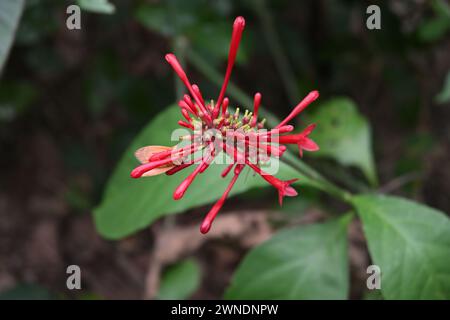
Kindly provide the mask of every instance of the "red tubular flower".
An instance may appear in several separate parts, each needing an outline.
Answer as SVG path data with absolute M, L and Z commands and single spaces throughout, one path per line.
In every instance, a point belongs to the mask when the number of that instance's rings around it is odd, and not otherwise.
M 317 151 L 319 150 L 319 146 L 311 139 L 308 136 L 314 129 L 316 126 L 316 124 L 311 124 L 302 132 L 298 134 L 282 136 L 279 137 L 279 142 L 282 144 L 297 144 L 299 149 L 300 156 L 302 157 L 303 155 L 303 150 L 310 151 Z
M 263 171 L 257 166 L 247 161 L 246 164 L 248 165 L 263 178 L 277 189 L 279 193 L 279 201 L 280 205 L 282 205 L 283 197 L 286 196 L 293 197 L 291 196 L 296 196 L 298 194 L 296 190 L 292 187 L 289 185 L 291 184 L 298 180 L 299 179 L 292 179 L 287 181 L 283 181 L 271 175 L 266 173 Z
M 254 110 L 251 125 L 251 127 L 255 127 L 256 125 L 258 114 L 259 107 L 261 102 L 262 95 L 260 93 L 256 93 L 254 97 Z
M 177 124 L 194 132 L 184 136 L 180 139 L 190 143 L 181 148 L 173 147 L 151 146 L 140 148 L 135 155 L 142 164 L 131 171 L 131 177 L 136 178 L 164 173 L 172 175 L 194 165 L 195 169 L 184 179 L 174 192 L 173 196 L 175 200 L 180 200 L 197 176 L 207 170 L 216 156 L 223 150 L 233 160 L 220 175 L 225 179 L 234 167 L 234 174 L 220 199 L 215 203 L 202 222 L 200 229 L 201 233 L 207 233 L 242 171 L 247 166 L 278 190 L 280 206 L 285 196 L 297 196 L 297 191 L 290 185 L 298 179 L 283 181 L 263 171 L 259 166 L 271 156 L 277 158 L 281 157 L 286 150 L 286 144 L 297 144 L 302 157 L 303 150 L 315 151 L 320 148 L 309 137 L 316 124 L 309 125 L 302 133 L 292 134 L 294 126 L 287 124 L 319 96 L 318 91 L 312 91 L 295 107 L 287 117 L 271 130 L 264 130 L 265 120 L 259 121 L 258 112 L 262 97 L 260 93 L 255 93 L 252 113 L 246 110 L 242 116 L 238 107 L 234 113 L 228 110 L 229 100 L 225 95 L 245 25 L 244 17 L 237 17 L 234 21 L 227 66 L 222 86 L 216 103 L 212 100 L 205 100 L 198 86 L 190 82 L 185 72 L 174 55 L 170 53 L 164 56 L 188 90 L 189 94 L 185 94 L 179 102 L 182 119 Z M 199 151 L 206 151 L 204 155 L 188 161 L 187 157 L 192 156 Z M 217 133 L 211 134 L 206 131 L 213 128 Z
M 229 51 L 228 62 L 226 71 L 223 83 L 213 114 L 217 115 L 223 101 L 226 90 L 229 80 L 231 73 L 236 57 L 241 38 L 245 25 L 245 19 L 242 17 L 237 17 L 233 24 L 233 29 L 231 42 Z
M 213 221 L 215 218 L 217 214 L 223 205 L 228 195 L 238 178 L 242 170 L 243 166 L 244 165 L 237 165 L 235 169 L 234 175 L 228 186 L 225 191 L 221 197 L 211 209 L 205 217 L 201 225 L 200 229 L 201 233 L 205 234 L 209 231 Z
M 319 97 L 319 92 L 317 91 L 312 91 L 299 103 L 283 121 L 278 124 L 275 128 L 278 128 L 286 124 L 300 113 L 308 106 Z

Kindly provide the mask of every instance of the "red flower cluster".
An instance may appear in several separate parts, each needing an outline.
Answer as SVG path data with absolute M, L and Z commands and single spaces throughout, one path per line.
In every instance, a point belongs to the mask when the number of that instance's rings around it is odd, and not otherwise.
M 245 111 L 244 115 L 240 116 L 239 107 L 233 114 L 228 111 L 229 100 L 225 94 L 240 42 L 245 25 L 244 17 L 237 17 L 234 22 L 227 67 L 222 87 L 216 102 L 212 101 L 206 103 L 197 85 L 191 83 L 174 54 L 167 54 L 165 58 L 175 71 L 185 85 L 189 92 L 178 102 L 184 119 L 177 122 L 180 126 L 190 129 L 193 133 L 182 137 L 191 143 L 183 147 L 172 147 L 152 146 L 144 147 L 136 151 L 136 156 L 142 164 L 134 169 L 131 173 L 131 177 L 151 176 L 163 173 L 171 175 L 194 164 L 198 165 L 176 189 L 173 195 L 175 200 L 180 200 L 197 175 L 205 171 L 220 152 L 224 151 L 232 161 L 221 174 L 224 179 L 234 167 L 234 174 L 224 193 L 211 209 L 202 222 L 200 230 L 203 234 L 208 232 L 214 219 L 245 166 L 249 167 L 278 190 L 280 205 L 284 196 L 296 196 L 298 192 L 290 185 L 298 179 L 283 181 L 263 171 L 260 164 L 271 157 L 280 158 L 286 149 L 286 144 L 297 144 L 301 157 L 303 150 L 314 151 L 319 149 L 318 145 L 308 137 L 314 128 L 314 124 L 308 126 L 303 132 L 296 134 L 288 134 L 295 129 L 289 122 L 301 112 L 312 102 L 317 99 L 320 94 L 316 91 L 310 92 L 292 111 L 289 115 L 274 128 L 270 130 L 264 129 L 265 120 L 258 122 L 258 111 L 261 100 L 261 93 L 255 93 L 253 112 Z M 202 156 L 192 160 L 192 156 L 199 151 L 203 151 Z M 212 129 L 216 134 L 204 134 Z

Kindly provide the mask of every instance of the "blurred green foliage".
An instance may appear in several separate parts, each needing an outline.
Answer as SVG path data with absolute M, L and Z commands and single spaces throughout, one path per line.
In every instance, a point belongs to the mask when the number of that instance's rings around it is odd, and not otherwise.
M 21 81 L 15 82 L 4 82 L 0 88 L 0 123 L 13 121 L 17 117 L 26 112 L 28 107 L 38 98 L 38 93 L 35 86 L 29 82 Z
M 192 259 L 186 259 L 168 267 L 164 272 L 160 281 L 159 291 L 157 295 L 158 299 L 177 300 L 189 298 L 199 287 L 201 278 L 201 272 L 198 263 Z
M 372 151 L 372 139 L 370 126 L 366 119 L 358 113 L 356 105 L 349 98 L 335 98 L 320 104 L 313 116 L 306 118 L 311 122 L 319 125 L 312 135 L 320 147 L 320 151 L 311 155 L 321 157 L 331 157 L 335 159 L 340 163 L 344 165 L 351 165 L 359 167 L 363 172 L 372 185 L 376 185 L 377 179 Z
M 432 0 L 429 1 L 434 12 L 434 17 L 430 18 L 426 20 L 419 26 L 418 31 L 418 35 L 421 40 L 427 42 L 431 42 L 439 40 L 445 36 L 450 29 L 450 6 L 446 1 L 442 0 Z
M 108 0 L 77 0 L 77 4 L 84 10 L 97 13 L 106 14 L 111 14 L 115 12 L 115 6 Z
M 428 71 L 441 65 L 431 66 L 435 51 L 447 43 L 450 30 L 450 8 L 445 0 L 433 0 L 414 7 L 413 2 L 403 1 L 403 5 L 420 14 L 416 21 L 387 1 L 378 3 L 382 9 L 382 30 L 370 32 L 364 29 L 365 3 L 360 1 L 265 1 L 265 12 L 258 11 L 253 1 L 164 0 L 158 1 L 135 1 L 77 0 L 82 9 L 82 29 L 78 34 L 65 29 L 65 7 L 75 1 L 28 0 L 15 39 L 15 45 L 5 63 L 15 32 L 23 1 L 0 1 L 0 69 L 5 65 L 0 83 L 0 129 L 9 145 L 15 144 L 15 138 L 26 134 L 20 124 L 48 132 L 57 143 L 68 175 L 65 199 L 74 213 L 89 212 L 99 203 L 107 180 L 123 153 L 127 150 L 105 194 L 105 200 L 96 211 L 97 222 L 101 221 L 100 233 L 116 239 L 146 226 L 158 217 L 190 208 L 214 200 L 224 186 L 212 180 L 220 188 L 204 197 L 209 187 L 200 188 L 191 200 L 180 204 L 171 201 L 171 193 L 179 180 L 155 179 L 155 186 L 144 180 L 135 190 L 129 188 L 129 170 L 134 166 L 133 149 L 151 143 L 164 144 L 169 123 L 176 125 L 175 108 L 167 108 L 177 99 L 174 78 L 163 57 L 166 52 L 178 50 L 185 59 L 183 64 L 202 89 L 204 96 L 215 98 L 227 55 L 232 21 L 235 15 L 245 14 L 248 24 L 232 80 L 240 86 L 231 86 L 230 95 L 234 104 L 250 108 L 253 91 L 262 90 L 269 120 L 285 115 L 292 106 L 292 92 L 299 92 L 298 101 L 308 90 L 319 87 L 323 101 L 308 112 L 308 119 L 319 123 L 311 137 L 322 147 L 317 157 L 332 158 L 329 177 L 338 181 L 338 172 L 352 179 L 361 178 L 350 167 L 357 166 L 374 186 L 379 174 L 381 182 L 412 172 L 427 173 L 425 157 L 442 143 L 432 124 L 422 125 L 432 103 L 444 105 L 450 102 L 450 72 L 441 69 L 445 81 Z M 448 224 L 442 213 L 399 199 L 382 200 L 366 196 L 355 200 L 366 231 L 373 260 L 388 270 L 385 277 L 399 281 L 386 286 L 383 293 L 386 298 L 448 297 L 447 269 L 442 271 L 448 264 Z M 348 292 L 345 228 L 342 220 L 282 232 L 250 253 L 240 267 L 227 297 L 347 298 Z M 162 279 L 160 298 L 187 298 L 199 285 L 200 271 L 195 262 L 188 260 L 169 268 Z M 318 202 L 318 191 L 301 192 L 301 198 L 289 199 L 284 210 L 300 215 L 309 204 Z M 48 298 L 48 291 L 25 286 L 7 293 L 6 297 Z M 252 287 L 240 288 L 259 271 L 270 278 L 273 274 L 273 267 L 282 269 L 268 284 L 256 282 Z M 397 268 L 410 262 L 421 264 L 421 273 L 408 273 Z M 400 139 L 401 148 L 396 155 L 384 147 L 392 142 Z M 305 266 L 298 274 L 288 272 L 291 264 Z M 274 50 L 270 32 L 275 32 L 280 47 Z M 288 89 L 283 79 L 287 68 L 292 75 Z M 274 29 L 268 32 L 264 23 L 268 13 Z M 331 274 L 324 268 L 329 265 L 337 265 L 337 273 Z M 314 156 L 309 154 L 304 159 L 319 168 Z M 77 179 L 80 174 L 88 177 L 88 188 Z M 328 202 L 321 201 L 322 209 L 332 211 Z M 445 280 L 441 285 L 432 279 L 435 274 Z M 414 195 L 414 190 L 402 188 L 404 195 Z M 399 247 L 390 251 L 384 247 L 393 243 Z M 142 134 L 130 145 L 136 135 L 148 123 Z M 405 255 L 399 265 L 395 253 Z M 285 67 L 277 63 L 280 56 L 284 58 Z M 318 288 L 310 280 L 324 284 Z M 299 256 L 299 247 L 306 253 Z M 338 95 L 344 98 L 328 100 Z M 308 184 L 308 178 L 299 181 Z

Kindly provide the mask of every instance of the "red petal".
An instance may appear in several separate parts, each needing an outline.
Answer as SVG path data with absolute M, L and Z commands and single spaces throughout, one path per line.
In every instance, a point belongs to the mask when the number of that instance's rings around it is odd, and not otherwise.
M 307 151 L 317 151 L 319 150 L 319 146 L 311 139 L 306 137 L 299 142 L 299 148 L 303 149 Z
M 275 127 L 275 129 L 285 125 L 287 123 L 304 110 L 305 108 L 319 97 L 319 92 L 317 91 L 312 91 L 296 106 L 286 118 Z
M 303 130 L 302 135 L 307 136 L 315 129 L 316 125 L 315 123 L 309 125 Z
M 245 25 L 245 19 L 240 16 L 235 19 L 233 26 L 232 38 L 231 41 L 229 51 L 227 67 L 223 83 L 219 95 L 216 106 L 215 105 L 216 110 L 214 110 L 214 114 L 217 114 L 220 109 L 225 93 L 231 73 L 236 57 L 239 45 L 241 38 Z

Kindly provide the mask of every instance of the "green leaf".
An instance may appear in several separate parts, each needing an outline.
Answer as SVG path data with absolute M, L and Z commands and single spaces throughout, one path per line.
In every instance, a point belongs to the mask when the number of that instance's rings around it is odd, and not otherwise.
M 450 18 L 450 7 L 448 3 L 444 0 L 434 0 L 432 1 L 431 2 L 431 6 L 436 14 L 440 16 L 447 17 L 449 20 Z
M 372 151 L 370 126 L 366 119 L 359 113 L 356 106 L 352 100 L 344 97 L 332 99 L 322 104 L 312 116 L 308 117 L 308 121 L 317 123 L 317 127 L 311 135 L 312 139 L 317 142 L 320 147 L 319 152 L 309 153 L 313 156 L 324 157 L 331 157 L 343 165 L 354 166 L 360 168 L 370 182 L 375 185 L 377 181 Z
M 347 226 L 351 218 L 350 214 L 343 217 L 326 223 L 303 226 L 280 232 L 264 243 L 253 249 L 245 258 L 238 268 L 231 285 L 225 294 L 225 298 L 232 299 L 346 299 L 348 295 L 349 283 L 349 277 L 347 253 Z
M 205 7 L 197 1 L 192 1 L 188 2 L 184 1 L 180 2 L 176 1 L 166 1 L 158 4 L 142 4 L 136 9 L 135 14 L 137 21 L 152 31 L 160 33 L 166 36 L 179 36 L 185 34 L 187 30 L 201 23 L 197 20 L 200 18 L 199 13 L 200 6 Z
M 11 47 L 13 43 L 14 38 L 24 6 L 24 0 L 2 0 L 0 3 L 0 74 L 4 66 Z
M 443 16 L 439 16 L 434 18 L 427 20 L 423 23 L 422 23 L 418 29 L 418 35 L 419 39 L 425 42 L 432 42 L 440 40 L 447 33 L 450 28 L 450 22 L 448 17 Z
M 170 23 L 170 18 L 165 7 L 160 6 L 156 6 L 142 5 L 136 9 L 135 15 L 137 20 L 138 21 L 147 28 L 154 31 L 162 34 L 166 36 L 173 36 L 177 34 L 176 27 Z
M 130 178 L 130 171 L 139 164 L 133 154 L 138 148 L 148 145 L 162 145 L 169 146 L 177 144 L 170 140 L 173 129 L 177 126 L 177 122 L 180 118 L 180 112 L 178 107 L 174 105 L 159 114 L 137 137 L 124 154 L 108 183 L 100 206 L 93 211 L 98 231 L 105 237 L 115 239 L 123 237 L 147 226 L 164 215 L 182 212 L 190 208 L 210 203 L 218 199 L 222 194 L 229 182 L 230 176 L 224 179 L 219 175 L 227 165 L 213 164 L 203 173 L 197 177 L 187 191 L 182 200 L 174 201 L 172 195 L 176 188 L 193 169 L 189 168 L 172 176 L 162 175 L 137 179 Z M 243 192 L 258 186 L 269 186 L 260 176 L 251 174 L 248 168 L 245 168 L 232 190 L 230 196 Z M 296 170 L 281 162 L 277 177 L 284 179 L 299 178 L 298 184 L 315 186 L 315 182 L 301 175 Z
M 436 16 L 433 18 L 426 20 L 419 26 L 418 31 L 418 35 L 419 39 L 425 42 L 431 42 L 439 40 L 450 30 L 450 7 L 445 1 L 441 0 L 435 0 L 429 2 Z
M 401 198 L 376 195 L 362 195 L 354 197 L 354 203 L 361 217 L 371 256 L 375 264 L 381 268 L 381 288 L 383 295 L 386 299 L 450 299 L 450 221 L 444 213 L 428 207 Z
M 380 290 L 376 289 L 372 289 L 374 290 L 367 291 L 364 293 L 362 299 L 365 300 L 383 300 L 383 297 Z
M 445 82 L 441 91 L 436 97 L 436 102 L 442 104 L 450 102 L 450 70 L 447 74 L 445 81 Z
M 105 14 L 111 14 L 115 12 L 115 6 L 107 0 L 77 0 L 78 5 L 84 10 L 96 13 Z
M 192 259 L 187 259 L 170 267 L 164 272 L 159 289 L 158 298 L 167 300 L 188 299 L 198 288 L 200 283 L 201 277 L 200 269 L 197 263 Z
M 5 122 L 11 121 L 17 117 L 25 112 L 35 101 L 38 96 L 38 91 L 30 83 L 21 81 L 17 81 L 15 82 L 2 82 L 0 85 L 0 123 Z

